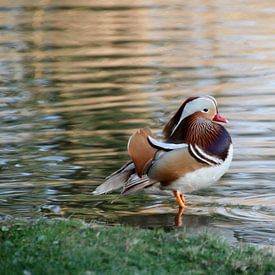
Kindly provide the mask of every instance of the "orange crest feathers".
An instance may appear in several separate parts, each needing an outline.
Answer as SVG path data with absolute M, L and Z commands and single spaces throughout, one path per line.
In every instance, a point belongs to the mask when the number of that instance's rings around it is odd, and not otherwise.
M 128 144 L 128 153 L 133 161 L 135 166 L 136 172 L 140 178 L 146 171 L 146 170 L 150 164 L 157 150 L 157 149 L 152 147 L 149 143 L 147 139 L 148 136 L 152 136 L 152 133 L 150 129 L 146 128 L 142 128 L 137 131 L 130 137 Z

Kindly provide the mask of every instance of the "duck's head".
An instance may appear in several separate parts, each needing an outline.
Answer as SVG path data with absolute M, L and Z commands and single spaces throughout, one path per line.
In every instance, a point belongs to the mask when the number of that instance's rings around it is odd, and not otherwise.
M 189 98 L 183 103 L 184 107 L 182 110 L 182 114 L 181 115 L 180 120 L 182 120 L 187 117 L 196 113 L 196 114 L 204 117 L 215 122 L 226 123 L 228 121 L 224 118 L 218 113 L 217 102 L 214 97 L 210 96 L 201 96 L 199 97 L 193 97 Z
M 228 121 L 220 115 L 218 111 L 217 102 L 214 97 L 210 96 L 200 96 L 198 97 L 191 97 L 186 100 L 185 101 L 178 110 L 168 123 L 164 129 L 164 133 L 166 137 L 172 135 L 173 133 L 181 123 L 185 119 L 190 116 L 202 117 L 208 120 L 212 121 L 216 123 L 227 123 Z

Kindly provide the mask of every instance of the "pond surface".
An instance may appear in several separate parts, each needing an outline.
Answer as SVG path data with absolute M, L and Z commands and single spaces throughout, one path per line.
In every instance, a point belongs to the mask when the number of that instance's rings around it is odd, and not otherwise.
M 231 121 L 228 127 L 234 141 L 235 155 L 230 171 L 213 187 L 186 196 L 188 205 L 183 220 L 183 225 L 192 228 L 213 227 L 231 231 L 233 237 L 244 242 L 275 245 L 275 34 L 275 5 L 274 1 L 185 1 L 110 0 L 78 1 L 0 1 L 0 126 L 1 166 L 0 191 L 0 218 L 52 216 L 75 217 L 101 222 L 130 224 L 145 227 L 158 227 L 173 228 L 177 206 L 173 197 L 165 193 L 140 193 L 127 196 L 113 194 L 97 197 L 90 194 L 105 177 L 118 168 L 128 159 L 126 148 L 128 137 L 139 127 L 150 126 L 157 135 L 171 115 L 186 98 L 193 95 L 210 94 L 217 98 L 220 112 Z

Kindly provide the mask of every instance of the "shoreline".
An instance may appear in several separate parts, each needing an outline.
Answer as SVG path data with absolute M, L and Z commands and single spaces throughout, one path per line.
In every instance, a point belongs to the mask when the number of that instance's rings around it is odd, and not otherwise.
M 81 220 L 67 219 L 42 219 L 32 220 L 14 219 L 0 223 L 0 274 L 41 274 L 65 274 L 102 274 L 102 272 L 115 273 L 119 272 L 123 274 L 139 273 L 143 274 L 188 272 L 192 274 L 215 274 L 218 270 L 220 274 L 232 274 L 236 273 L 251 274 L 271 274 L 275 269 L 275 256 L 266 249 L 261 249 L 245 244 L 231 244 L 214 232 L 195 232 L 191 233 L 186 230 L 177 230 L 165 231 L 161 229 L 144 229 L 127 226 L 108 226 L 95 223 L 86 223 Z

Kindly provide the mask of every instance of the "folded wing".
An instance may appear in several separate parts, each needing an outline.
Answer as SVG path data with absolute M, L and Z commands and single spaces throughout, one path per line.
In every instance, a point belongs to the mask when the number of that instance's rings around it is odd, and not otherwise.
M 146 187 L 156 183 L 153 181 L 145 174 L 147 169 L 150 165 L 157 151 L 158 150 L 150 145 L 147 139 L 150 134 L 152 137 L 152 132 L 148 128 L 144 128 L 139 130 L 130 137 L 128 144 L 128 152 L 132 160 L 124 165 L 118 170 L 112 174 L 106 179 L 104 183 L 97 187 L 93 194 L 98 195 L 106 193 L 113 191 L 117 189 L 123 188 L 123 193 L 130 193 Z
M 128 152 L 135 166 L 137 175 L 141 178 L 143 174 L 145 174 L 147 169 L 150 165 L 158 149 L 150 145 L 148 141 L 148 137 L 153 135 L 152 134 L 151 130 L 147 128 L 142 128 L 144 129 L 140 129 L 130 137 L 128 144 Z

